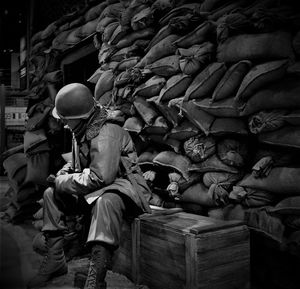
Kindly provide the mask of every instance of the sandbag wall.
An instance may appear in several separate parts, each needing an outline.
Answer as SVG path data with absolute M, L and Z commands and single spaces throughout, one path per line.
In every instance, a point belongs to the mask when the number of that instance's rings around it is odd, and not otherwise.
M 114 111 L 123 127 L 131 133 L 136 143 L 140 164 L 146 178 L 156 194 L 153 203 L 164 206 L 182 206 L 189 210 L 220 218 L 244 218 L 245 211 L 252 208 L 276 205 L 280 200 L 293 195 L 300 195 L 296 175 L 299 171 L 297 161 L 299 142 L 298 134 L 299 84 L 299 14 L 293 1 L 283 4 L 276 1 L 169 1 L 157 0 L 120 2 L 107 6 L 98 19 L 94 44 L 99 50 L 98 60 L 99 68 L 87 81 L 95 84 L 94 96 L 99 103 Z M 283 171 L 286 181 L 282 181 Z
M 39 36 L 53 29 L 47 45 L 38 50 L 38 33 L 32 40 L 36 42 L 35 56 L 57 54 L 52 60 L 58 60 L 61 53 L 94 32 L 94 45 L 99 51 L 98 58 L 99 68 L 87 81 L 95 85 L 94 96 L 97 101 L 111 111 L 111 117 L 131 133 L 136 145 L 140 164 L 153 191 L 153 204 L 166 207 L 179 206 L 192 212 L 225 219 L 245 219 L 250 209 L 272 207 L 291 197 L 300 197 L 298 181 L 299 169 L 299 96 L 300 14 L 294 1 L 236 1 L 214 0 L 195 1 L 145 0 L 119 1 L 98 1 L 92 6 L 50 24 Z M 57 66 L 44 65 L 44 69 L 38 79 L 42 80 L 49 71 L 57 76 L 60 72 Z M 41 97 L 41 93 L 35 93 L 36 98 Z M 42 72 L 37 68 L 31 71 Z

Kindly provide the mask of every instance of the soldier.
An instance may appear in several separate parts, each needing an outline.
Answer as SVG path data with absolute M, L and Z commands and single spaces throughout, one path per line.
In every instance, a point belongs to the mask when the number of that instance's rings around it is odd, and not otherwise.
M 105 276 L 110 264 L 113 252 L 118 248 L 120 239 L 122 221 L 126 215 L 136 216 L 144 212 L 152 213 L 148 204 L 151 198 L 151 193 L 144 180 L 140 169 L 137 163 L 137 157 L 134 145 L 129 133 L 118 125 L 108 121 L 107 110 L 97 105 L 89 89 L 82 84 L 73 83 L 65 86 L 57 93 L 53 115 L 63 120 L 69 127 L 73 133 L 72 162 L 66 164 L 56 175 L 53 187 L 49 187 L 44 193 L 44 207 L 43 226 L 42 230 L 46 238 L 47 252 L 37 274 L 28 284 L 28 288 L 39 288 L 45 285 L 47 281 L 53 277 L 67 273 L 67 268 L 63 248 L 63 233 L 67 229 L 64 220 L 65 215 L 78 210 L 83 199 L 91 209 L 91 219 L 87 242 L 91 247 L 91 255 L 88 273 L 84 289 L 95 289 L 106 288 Z

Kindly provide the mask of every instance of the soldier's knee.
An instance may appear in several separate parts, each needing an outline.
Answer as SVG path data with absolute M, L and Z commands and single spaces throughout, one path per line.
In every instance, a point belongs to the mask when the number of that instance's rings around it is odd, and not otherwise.
M 120 195 L 116 193 L 105 192 L 102 196 L 97 199 L 97 207 L 101 210 L 107 209 L 111 211 L 122 210 L 124 209 L 124 204 L 122 199 Z

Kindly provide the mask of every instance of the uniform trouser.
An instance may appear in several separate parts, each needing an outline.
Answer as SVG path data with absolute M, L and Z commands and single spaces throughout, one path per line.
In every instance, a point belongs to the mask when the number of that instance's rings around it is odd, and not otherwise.
M 112 246 L 113 247 L 119 247 L 121 230 L 126 207 L 124 199 L 119 195 L 117 191 L 110 191 L 106 192 L 96 200 L 93 204 L 89 205 L 84 199 L 79 197 L 65 194 L 55 195 L 53 188 L 49 188 L 44 191 L 43 226 L 42 231 L 47 232 L 63 231 L 67 230 L 64 220 L 65 219 L 65 215 L 73 213 L 80 213 L 83 207 L 90 206 L 91 218 L 90 227 L 88 235 L 87 242 L 91 242 L 98 241 Z M 78 199 L 78 198 L 80 198 L 80 203 Z

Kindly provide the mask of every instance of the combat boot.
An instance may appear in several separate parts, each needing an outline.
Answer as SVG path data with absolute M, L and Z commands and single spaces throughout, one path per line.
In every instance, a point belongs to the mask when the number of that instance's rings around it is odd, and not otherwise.
M 28 289 L 39 288 L 45 286 L 50 279 L 54 277 L 66 274 L 68 270 L 63 249 L 64 240 L 62 234 L 56 235 L 45 234 L 47 250 L 46 254 L 45 254 L 37 274 L 34 278 L 30 280 L 27 286 Z
M 112 252 L 108 249 L 104 247 L 101 245 L 97 244 L 92 247 L 92 249 L 89 267 L 88 274 L 85 284 L 84 289 L 106 289 L 106 284 L 105 279 L 107 271 L 107 270 L 111 268 L 111 266 Z

